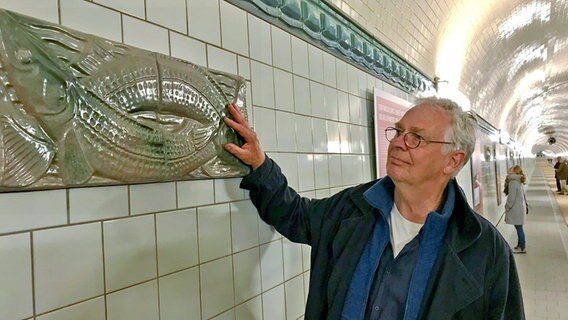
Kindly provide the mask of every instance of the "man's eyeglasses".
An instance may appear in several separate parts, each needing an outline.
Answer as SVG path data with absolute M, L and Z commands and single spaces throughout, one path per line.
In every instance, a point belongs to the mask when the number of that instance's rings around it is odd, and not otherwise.
M 439 141 L 432 140 L 428 140 L 416 133 L 410 131 L 403 134 L 403 130 L 397 128 L 391 127 L 387 127 L 385 130 L 385 137 L 389 142 L 398 137 L 402 135 L 405 145 L 410 149 L 414 149 L 419 147 L 422 142 L 429 143 L 450 144 L 454 144 L 453 142 Z

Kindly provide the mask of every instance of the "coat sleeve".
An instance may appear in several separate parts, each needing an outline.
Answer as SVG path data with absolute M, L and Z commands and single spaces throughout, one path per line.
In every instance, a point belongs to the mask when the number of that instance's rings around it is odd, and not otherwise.
M 302 197 L 294 190 L 289 187 L 286 179 L 278 165 L 271 159 L 267 157 L 263 164 L 242 180 L 241 187 L 250 191 L 250 199 L 257 209 L 262 220 L 271 225 L 279 232 L 291 241 L 310 244 L 321 228 L 322 220 L 330 201 L 328 200 L 314 200 Z
M 521 320 L 525 320 L 524 308 L 521 289 L 516 266 L 514 258 L 511 250 L 507 248 L 505 253 L 501 254 L 496 260 L 495 266 L 496 270 L 492 277 L 492 284 L 489 288 L 488 313 L 489 317 L 486 319 L 497 320 L 511 320 L 509 319 Z

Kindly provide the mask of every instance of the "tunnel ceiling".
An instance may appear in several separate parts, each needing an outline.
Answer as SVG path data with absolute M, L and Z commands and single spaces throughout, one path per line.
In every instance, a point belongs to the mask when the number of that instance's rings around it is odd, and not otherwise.
M 438 76 L 448 88 L 458 89 L 468 100 L 471 108 L 497 128 L 505 131 L 518 143 L 534 153 L 542 151 L 557 154 L 568 153 L 568 0 L 523 1 L 519 0 L 365 0 L 328 0 L 327 2 L 339 9 L 420 70 L 433 78 Z M 548 142 L 552 136 L 557 140 L 553 145 Z

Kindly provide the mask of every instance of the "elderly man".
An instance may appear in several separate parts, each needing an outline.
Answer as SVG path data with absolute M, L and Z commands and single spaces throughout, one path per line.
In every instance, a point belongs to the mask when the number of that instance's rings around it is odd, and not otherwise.
M 301 197 L 291 189 L 277 164 L 265 155 L 255 133 L 234 106 L 227 107 L 234 120 L 225 118 L 225 122 L 240 134 L 245 142 L 241 147 L 229 143 L 224 148 L 252 167 L 253 172 L 243 179 L 241 187 L 250 190 L 250 196 L 262 219 L 273 226 L 291 241 L 308 244 L 312 247 L 310 285 L 305 319 L 429 319 L 433 320 L 456 319 L 469 320 L 504 319 L 524 319 L 523 305 L 516 267 L 511 250 L 494 226 L 471 209 L 454 177 L 469 159 L 474 149 L 476 124 L 474 118 L 448 99 L 427 98 L 418 102 L 392 127 L 385 130 L 389 143 L 386 177 L 344 190 L 326 199 L 314 200 Z

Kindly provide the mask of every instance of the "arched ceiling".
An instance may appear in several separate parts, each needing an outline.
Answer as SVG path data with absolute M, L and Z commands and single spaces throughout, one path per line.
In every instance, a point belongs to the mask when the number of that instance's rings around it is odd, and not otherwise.
M 371 32 L 378 39 L 427 75 L 440 78 L 449 88 L 457 89 L 467 98 L 472 109 L 496 127 L 508 133 L 513 140 L 534 153 L 568 154 L 568 0 L 334 0 L 326 0 Z M 556 138 L 556 143 L 548 144 L 550 137 Z

